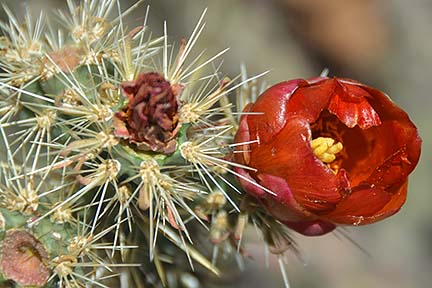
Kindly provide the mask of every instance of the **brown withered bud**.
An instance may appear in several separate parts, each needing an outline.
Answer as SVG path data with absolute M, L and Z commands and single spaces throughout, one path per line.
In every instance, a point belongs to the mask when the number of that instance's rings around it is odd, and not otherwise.
M 176 138 L 180 125 L 178 119 L 178 97 L 183 89 L 178 85 L 172 85 L 160 74 L 154 72 L 141 74 L 133 81 L 121 83 L 121 88 L 129 103 L 116 114 L 114 119 L 115 135 L 120 138 L 127 139 L 131 144 L 135 144 L 138 150 L 151 151 L 167 154 L 173 153 L 176 148 Z
M 50 271 L 46 264 L 48 260 L 48 254 L 42 244 L 32 235 L 26 231 L 16 230 L 11 230 L 6 233 L 6 236 L 2 243 L 2 253 L 1 257 L 0 268 L 6 278 L 14 281 L 21 286 L 44 286 L 47 282 L 50 275 Z

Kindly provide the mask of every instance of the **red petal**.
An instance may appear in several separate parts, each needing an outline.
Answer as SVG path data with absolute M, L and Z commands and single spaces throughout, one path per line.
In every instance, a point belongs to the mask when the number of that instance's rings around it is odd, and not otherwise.
M 295 92 L 289 100 L 289 103 L 287 107 L 287 112 L 294 115 L 298 115 L 303 117 L 310 123 L 315 122 L 318 118 L 320 114 L 328 105 L 329 100 L 335 88 L 335 81 L 332 79 L 323 78 L 325 79 L 322 79 L 300 83 L 298 84 L 303 84 Z
M 360 87 L 335 80 L 336 84 L 337 82 L 334 93 L 330 100 L 328 107 L 329 111 L 337 116 L 341 122 L 343 122 L 347 127 L 352 128 L 356 125 L 363 129 L 366 129 L 371 127 L 380 125 L 381 121 L 377 113 L 368 102 L 368 98 L 371 98 L 371 95 Z
M 340 224 L 358 225 L 365 224 L 372 222 L 371 219 L 375 219 L 378 213 L 392 200 L 392 195 L 379 188 L 370 186 L 366 186 L 364 187 L 355 187 L 359 190 L 353 192 L 338 204 L 335 210 L 322 216 L 323 218 L 335 223 Z
M 278 220 L 283 221 L 304 221 L 309 219 L 313 219 L 316 217 L 306 210 L 298 203 L 294 197 L 290 188 L 285 180 L 279 177 L 267 174 L 259 174 L 258 176 L 260 184 L 274 192 L 276 195 L 274 196 L 268 193 L 261 196 L 262 201 L 271 214 L 275 216 Z
M 374 170 L 372 174 L 366 182 L 371 183 L 377 186 L 386 191 L 390 189 L 395 186 L 399 186 L 406 181 L 409 173 L 412 169 L 412 165 L 407 156 L 406 147 L 403 147 L 394 153 L 384 161 L 384 163 Z
M 258 139 L 256 135 L 259 133 L 259 140 L 263 143 L 270 140 L 282 129 L 286 122 L 286 105 L 292 94 L 298 87 L 301 84 L 308 83 L 304 80 L 291 80 L 274 85 L 262 94 L 253 105 L 251 112 L 261 113 L 257 115 L 248 115 L 249 121 L 255 123 L 254 129 L 251 133 L 251 138 Z
M 239 179 L 246 191 L 261 200 L 262 204 L 269 212 L 271 214 L 288 227 L 306 236 L 316 236 L 325 234 L 335 229 L 335 225 L 331 223 L 320 220 L 300 206 L 298 202 L 294 198 L 289 187 L 284 179 L 271 175 L 259 174 L 260 184 L 273 191 L 277 191 L 277 195 L 274 196 L 247 181 Z M 236 168 L 236 172 L 252 181 L 252 179 L 244 169 Z
M 381 220 L 390 216 L 398 212 L 403 205 L 405 203 L 407 194 L 408 182 L 406 181 L 397 189 L 393 189 L 397 191 L 391 191 L 392 196 L 391 200 L 379 211 L 372 217 L 368 217 L 362 224 L 366 224 L 375 222 Z
M 251 144 L 251 156 L 250 166 L 263 173 L 279 177 L 285 179 L 294 196 L 299 203 L 313 213 L 334 208 L 335 204 L 339 202 L 341 198 L 338 177 L 336 177 L 330 169 L 314 156 L 310 145 L 311 137 L 311 132 L 307 121 L 299 117 L 291 117 L 287 119 L 287 123 L 276 137 L 263 144 Z M 256 132 L 256 122 L 249 121 L 249 129 Z M 261 130 L 258 130 L 257 137 L 260 137 Z
M 249 172 L 242 168 L 234 167 L 234 171 L 239 175 L 237 178 L 241 185 L 244 190 L 249 194 L 259 199 L 260 198 L 264 197 L 264 196 L 267 192 L 261 188 L 259 186 L 255 179 L 254 179 L 250 176 Z
M 380 116 L 383 123 L 386 122 L 391 122 L 394 128 L 392 129 L 398 129 L 393 134 L 395 145 L 397 145 L 399 150 L 400 146 L 406 145 L 408 157 L 408 159 L 411 163 L 412 168 L 410 172 L 414 169 L 418 162 L 420 156 L 421 144 L 421 139 L 418 134 L 417 128 L 412 122 L 406 112 L 394 104 L 388 96 L 380 91 L 367 86 L 363 86 L 361 87 L 375 97 L 370 102 Z M 395 149 L 391 152 L 394 152 L 398 149 Z M 388 139 L 387 142 L 391 142 Z
M 350 177 L 351 186 L 355 186 L 365 182 L 372 184 L 379 184 L 374 182 L 380 182 L 379 177 L 388 174 L 387 170 L 392 169 L 393 178 L 396 183 L 400 183 L 398 177 L 403 181 L 407 176 L 415 167 L 419 158 L 421 145 L 421 141 L 418 136 L 416 128 L 412 124 L 402 121 L 385 119 L 381 125 L 364 130 L 358 127 L 346 130 L 342 140 L 347 156 L 343 163 L 344 168 Z M 394 160 L 389 160 L 393 155 L 398 155 Z M 386 185 L 390 185 L 391 180 L 386 180 Z M 398 156 L 399 158 L 398 164 L 395 162 Z M 401 166 L 400 169 L 396 170 L 397 165 Z M 371 176 L 373 172 L 376 176 Z M 387 165 L 385 161 L 389 161 Z M 393 161 L 392 165 L 389 163 Z M 401 155 L 401 151 L 404 151 Z

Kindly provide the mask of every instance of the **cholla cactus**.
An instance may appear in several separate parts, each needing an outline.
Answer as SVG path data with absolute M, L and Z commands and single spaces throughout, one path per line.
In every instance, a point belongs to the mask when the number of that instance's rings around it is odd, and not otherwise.
M 226 50 L 206 59 L 202 53 L 193 55 L 193 47 L 204 28 L 203 14 L 189 38 L 182 40 L 178 48 L 168 43 L 166 24 L 164 37 L 152 38 L 145 21 L 141 25 L 128 30 L 123 24 L 124 17 L 133 9 L 144 9 L 139 2 L 124 11 L 116 0 L 82 1 L 78 3 L 67 0 L 69 12 L 58 11 L 57 15 L 64 26 L 55 31 L 52 24 L 44 25 L 46 15 L 42 14 L 34 21 L 28 13 L 24 20 L 18 19 L 5 7 L 9 20 L 1 25 L 4 35 L 1 39 L 0 64 L 3 71 L 0 78 L 1 190 L 0 214 L 2 246 L 0 269 L 3 278 L 21 286 L 56 287 L 83 287 L 87 285 L 105 287 L 197 287 L 200 280 L 210 274 L 222 276 L 217 264 L 229 255 L 238 260 L 243 256 L 240 242 L 243 230 L 250 219 L 262 230 L 265 242 L 280 252 L 293 244 L 283 225 L 270 217 L 237 188 L 233 167 L 248 168 L 230 161 L 234 149 L 233 137 L 237 129 L 239 117 L 235 111 L 259 92 L 256 77 L 246 78 L 245 73 L 233 80 L 222 78 L 217 62 Z M 237 94 L 238 106 L 230 102 L 228 96 Z
M 277 257 L 285 284 L 289 287 L 284 268 L 285 251 L 298 252 L 287 227 L 304 235 L 315 236 L 331 232 L 339 225 L 362 225 L 378 221 L 396 213 L 404 203 L 407 191 L 407 177 L 414 169 L 420 156 L 421 140 L 409 116 L 380 91 L 350 79 L 320 77 L 307 80 L 298 79 L 280 83 L 264 91 L 257 81 L 264 73 L 248 79 L 245 70 L 232 80 L 222 75 L 218 62 L 225 50 L 210 58 L 192 50 L 204 28 L 205 10 L 189 38 L 181 41 L 177 48 L 168 42 L 166 23 L 163 37 L 152 38 L 146 23 L 149 9 L 141 26 L 127 29 L 122 21 L 132 9 L 140 9 L 141 1 L 123 11 L 119 0 L 67 1 L 69 12 L 56 12 L 64 26 L 55 31 L 53 23 L 45 25 L 43 13 L 34 21 L 29 14 L 21 22 L 5 7 L 9 20 L 0 24 L 5 36 L 0 38 L 0 177 L 0 274 L 2 282 L 21 287 L 211 287 L 210 277 L 228 277 L 233 262 L 241 265 L 246 252 L 242 246 L 243 230 L 251 222 L 262 237 L 264 249 Z

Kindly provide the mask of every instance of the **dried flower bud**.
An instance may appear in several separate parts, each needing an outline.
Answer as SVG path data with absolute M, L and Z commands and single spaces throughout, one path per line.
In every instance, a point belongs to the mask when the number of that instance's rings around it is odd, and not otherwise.
M 25 231 L 13 230 L 7 232 L 2 245 L 1 270 L 7 279 L 11 279 L 22 286 L 45 286 L 50 275 L 50 270 L 45 264 L 48 259 L 48 255 L 42 244 L 31 234 Z
M 136 80 L 129 82 L 125 82 L 121 84 L 122 91 L 128 100 L 127 106 L 117 113 L 114 122 L 116 136 L 121 138 L 128 139 L 129 143 L 135 144 L 138 150 L 151 151 L 167 154 L 174 152 L 176 145 L 176 136 L 180 125 L 178 119 L 178 104 L 177 99 L 181 91 L 178 86 L 174 87 L 161 75 L 157 73 L 145 73 L 139 75 Z

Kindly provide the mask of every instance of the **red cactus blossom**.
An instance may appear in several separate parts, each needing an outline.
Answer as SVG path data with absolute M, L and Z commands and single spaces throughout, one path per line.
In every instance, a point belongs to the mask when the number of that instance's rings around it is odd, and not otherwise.
M 181 92 L 181 88 L 177 85 L 172 85 L 161 75 L 157 73 L 142 73 L 134 81 L 121 83 L 121 88 L 128 101 L 127 106 L 117 113 L 114 118 L 115 136 L 126 139 L 131 143 L 135 145 L 138 150 L 152 151 L 167 154 L 174 152 L 176 145 L 175 137 L 180 126 L 178 119 L 178 96 Z
M 237 162 L 254 169 L 236 168 L 239 181 L 246 192 L 256 197 L 271 214 L 287 226 L 305 235 L 314 236 L 330 232 L 338 225 L 362 225 L 372 223 L 390 216 L 398 211 L 405 201 L 407 192 L 407 177 L 414 169 L 419 159 L 421 146 L 421 141 L 416 128 L 404 111 L 398 107 L 382 92 L 352 80 L 335 78 L 333 79 L 321 77 L 308 80 L 293 80 L 280 83 L 268 89 L 256 101 L 245 108 L 246 113 L 242 116 L 235 140 L 240 145 L 235 157 Z M 274 191 L 273 195 L 266 190 Z

